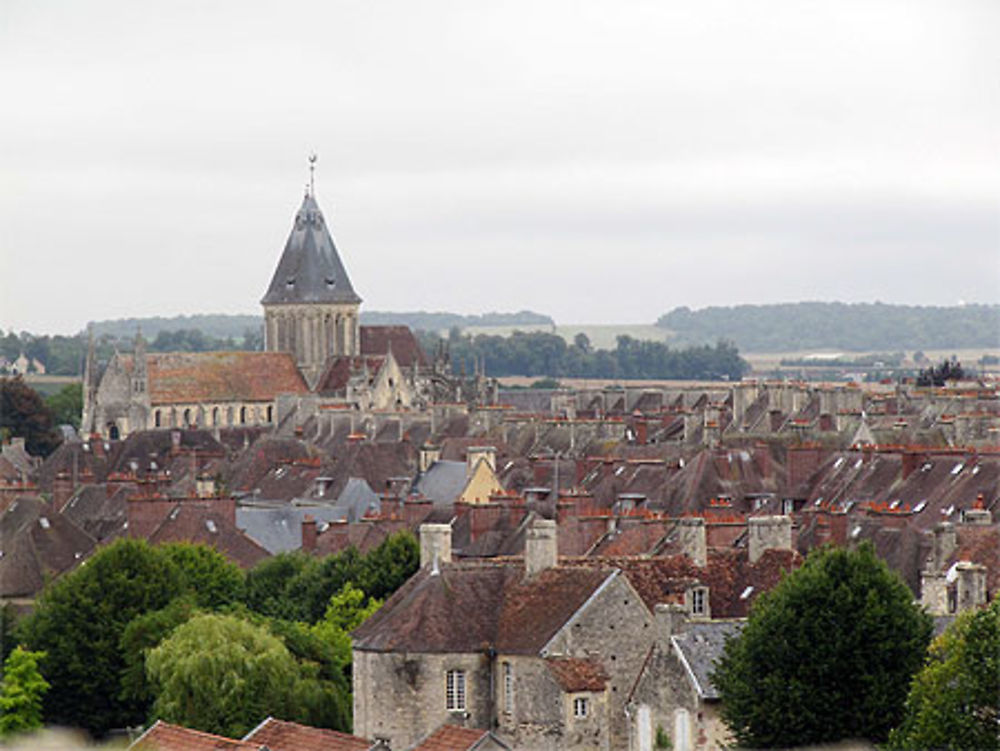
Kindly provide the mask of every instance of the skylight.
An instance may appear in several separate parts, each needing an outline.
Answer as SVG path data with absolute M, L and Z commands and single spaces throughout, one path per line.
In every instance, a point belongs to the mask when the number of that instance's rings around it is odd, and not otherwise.
M 950 474 L 954 476 L 959 474 L 963 470 L 964 466 L 964 462 L 960 462 L 954 466 Z

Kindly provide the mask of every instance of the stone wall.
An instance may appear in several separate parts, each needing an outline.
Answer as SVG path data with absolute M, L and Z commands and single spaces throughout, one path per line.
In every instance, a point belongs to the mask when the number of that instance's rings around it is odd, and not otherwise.
M 416 744 L 443 723 L 469 727 L 490 728 L 493 714 L 490 658 L 485 654 L 411 654 L 353 651 L 354 734 L 368 738 L 386 738 L 394 749 L 404 749 Z M 447 670 L 464 670 L 466 675 L 466 708 L 464 712 L 449 712 L 446 707 L 446 674 Z

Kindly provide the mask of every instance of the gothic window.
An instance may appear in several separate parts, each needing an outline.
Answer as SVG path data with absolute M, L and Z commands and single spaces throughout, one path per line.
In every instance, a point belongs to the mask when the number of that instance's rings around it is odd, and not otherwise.
M 183 427 L 190 427 L 191 421 L 191 414 L 190 409 L 185 409 L 183 413 Z
M 240 413 L 239 411 L 240 420 L 240 424 L 246 424 L 247 418 L 247 408 L 244 406 L 240 408 Z
M 273 406 L 268 404 L 266 411 L 266 423 L 273 423 Z
M 466 675 L 464 670 L 448 670 L 446 674 L 446 707 L 447 711 L 464 711 L 466 708 Z
M 162 426 L 162 418 L 161 411 L 158 409 L 154 411 L 154 427 L 159 428 Z
M 212 426 L 218 426 L 219 424 L 220 411 L 218 407 L 214 407 L 212 411 Z

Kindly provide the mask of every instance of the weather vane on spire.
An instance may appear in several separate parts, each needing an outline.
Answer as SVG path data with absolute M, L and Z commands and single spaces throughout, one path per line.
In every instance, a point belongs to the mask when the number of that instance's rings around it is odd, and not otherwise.
M 317 153 L 313 152 L 309 157 L 310 166 L 309 167 L 310 173 L 309 190 L 309 194 L 314 197 L 315 196 L 314 181 L 314 177 L 315 165 L 318 159 Z

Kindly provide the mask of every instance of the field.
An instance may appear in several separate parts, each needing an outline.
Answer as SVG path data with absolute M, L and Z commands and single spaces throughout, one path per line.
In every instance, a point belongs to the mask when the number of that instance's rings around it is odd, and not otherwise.
M 49 396 L 59 391 L 68 384 L 81 382 L 81 378 L 76 376 L 63 376 L 49 375 L 27 374 L 24 378 L 25 383 L 44 396 Z

